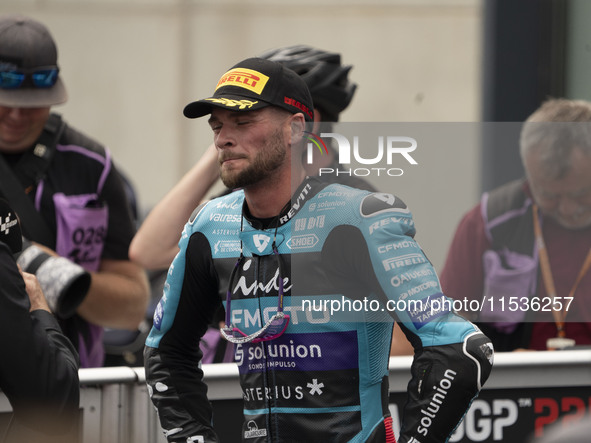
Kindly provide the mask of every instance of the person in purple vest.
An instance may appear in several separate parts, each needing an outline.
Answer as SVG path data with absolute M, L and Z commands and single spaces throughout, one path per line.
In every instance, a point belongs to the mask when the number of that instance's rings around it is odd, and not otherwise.
M 562 349 L 591 344 L 591 229 L 591 103 L 579 100 L 551 99 L 542 104 L 524 123 L 520 139 L 520 152 L 525 171 L 525 178 L 511 182 L 484 194 L 480 203 L 465 215 L 459 224 L 440 277 L 442 286 L 447 295 L 456 299 L 479 303 L 481 310 L 471 309 L 467 313 L 491 339 L 497 351 Z
M 67 95 L 57 62 L 57 47 L 49 31 L 42 23 L 21 15 L 0 16 L 0 193 L 18 213 L 22 223 L 26 247 L 18 259 L 21 268 L 37 275 L 52 310 L 58 317 L 64 332 L 78 349 L 82 367 L 97 367 L 103 364 L 104 356 L 102 340 L 103 327 L 134 330 L 143 319 L 149 297 L 149 289 L 144 270 L 128 259 L 128 246 L 135 232 L 135 228 L 122 179 L 115 167 L 108 149 L 65 123 L 59 115 L 51 112 L 51 107 L 66 102 Z

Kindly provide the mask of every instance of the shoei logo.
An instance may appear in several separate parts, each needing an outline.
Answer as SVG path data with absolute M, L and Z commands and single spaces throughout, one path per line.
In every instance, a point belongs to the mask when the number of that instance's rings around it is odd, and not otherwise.
M 262 253 L 266 248 L 269 243 L 270 239 L 270 237 L 266 235 L 262 234 L 256 234 L 251 238 L 253 238 L 253 242 L 258 251 Z
M 216 90 L 221 87 L 226 86 L 237 86 L 251 91 L 259 95 L 261 94 L 269 78 L 269 77 L 259 72 L 253 70 L 242 68 L 236 68 L 225 73 L 220 79 L 216 87 Z
M 267 436 L 267 430 L 263 428 L 264 429 L 259 429 L 255 421 L 251 420 L 247 423 L 247 429 L 244 433 L 244 438 L 246 439 L 259 437 L 263 437 Z
M 358 136 L 354 136 L 351 141 L 343 135 L 338 133 L 321 133 L 319 137 L 307 131 L 305 137 L 308 141 L 306 163 L 313 164 L 313 157 L 317 147 L 321 155 L 328 154 L 327 144 L 321 139 L 332 138 L 338 155 L 338 163 L 345 168 L 341 169 L 333 168 L 319 168 L 319 175 L 336 175 L 363 176 L 376 175 L 401 176 L 405 172 L 399 167 L 392 167 L 396 161 L 402 160 L 411 165 L 415 165 L 419 163 L 409 154 L 417 149 L 417 142 L 414 138 L 401 136 L 377 136 L 377 151 L 367 149 L 362 153 L 360 149 L 360 141 Z M 371 166 L 350 169 L 353 161 L 358 164 Z M 364 146 L 368 146 L 369 140 L 363 140 Z M 367 156 L 370 151 L 372 156 Z

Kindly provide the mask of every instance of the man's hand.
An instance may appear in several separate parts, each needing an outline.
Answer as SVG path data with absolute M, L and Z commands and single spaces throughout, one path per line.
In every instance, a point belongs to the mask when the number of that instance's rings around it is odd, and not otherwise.
M 69 318 L 74 314 L 78 306 L 82 303 L 88 292 L 91 284 L 91 274 L 79 265 L 63 257 L 58 256 L 53 250 L 26 240 L 23 250 L 17 258 L 17 263 L 25 272 L 34 273 L 40 285 L 46 300 L 52 312 L 57 316 L 63 318 Z
M 20 271 L 26 286 L 26 291 L 29 297 L 31 307 L 30 308 L 30 312 L 41 309 L 46 311 L 51 312 L 40 285 L 38 280 L 34 274 L 27 273 L 22 271 L 19 266 L 19 271 Z

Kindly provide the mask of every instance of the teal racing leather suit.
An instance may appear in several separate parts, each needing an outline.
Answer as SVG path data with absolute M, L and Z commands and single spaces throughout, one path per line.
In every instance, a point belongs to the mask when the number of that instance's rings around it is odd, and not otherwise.
M 416 349 L 399 442 L 446 442 L 486 379 L 492 367 L 492 347 L 489 341 L 473 324 L 455 315 L 445 303 L 434 269 L 413 237 L 415 230 L 411 214 L 402 201 L 390 194 L 368 192 L 308 178 L 293 195 L 291 205 L 273 220 L 257 220 L 250 216 L 241 190 L 204 204 L 186 225 L 179 243 L 180 250 L 169 270 L 163 297 L 154 316 L 154 326 L 146 342 L 145 361 L 148 387 L 169 442 L 217 441 L 199 362 L 199 341 L 220 304 L 225 302 L 232 268 L 237 267 L 231 286 L 231 323 L 247 334 L 255 332 L 277 311 L 279 280 L 284 284 L 283 309 L 291 317 L 284 334 L 273 340 L 235 345 L 235 360 L 238 365 L 244 401 L 243 442 L 272 442 L 395 441 L 388 406 L 388 364 L 393 322 L 397 320 Z M 276 244 L 279 255 L 273 254 L 272 245 Z M 242 250 L 244 258 L 236 262 Z

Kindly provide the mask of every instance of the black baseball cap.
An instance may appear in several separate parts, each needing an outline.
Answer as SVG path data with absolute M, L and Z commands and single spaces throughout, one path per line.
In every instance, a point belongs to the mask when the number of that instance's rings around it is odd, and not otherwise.
M 260 58 L 248 58 L 234 66 L 221 77 L 211 97 L 189 103 L 184 109 L 183 114 L 189 118 L 197 118 L 211 113 L 213 106 L 235 111 L 250 111 L 260 109 L 267 106 L 277 106 L 294 114 L 303 113 L 307 121 L 313 121 L 313 102 L 308 88 L 304 80 L 295 72 L 279 63 Z
M 28 17 L 20 15 L 6 15 L 0 17 L 0 69 L 14 71 L 32 71 L 38 68 L 57 67 L 57 47 L 48 29 L 41 23 Z M 20 87 L 12 89 L 0 89 L 0 105 L 11 107 L 44 107 L 64 103 L 67 99 L 66 89 L 58 73 L 57 81 L 50 87 L 39 88 L 31 84 L 24 84 Z

